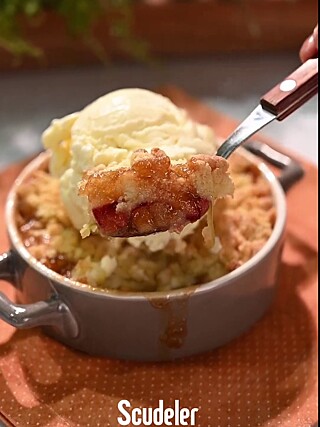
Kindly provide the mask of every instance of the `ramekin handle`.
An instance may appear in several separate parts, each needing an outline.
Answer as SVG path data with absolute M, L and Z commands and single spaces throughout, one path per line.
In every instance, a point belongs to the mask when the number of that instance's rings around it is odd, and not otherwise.
M 51 326 L 57 328 L 65 337 L 77 337 L 79 329 L 78 325 L 67 304 L 60 299 L 58 295 L 54 294 L 48 301 L 41 301 L 30 304 L 16 304 L 9 300 L 4 294 L 0 292 L 0 319 L 19 329 L 24 329 L 39 326 Z M 15 275 L 13 263 L 12 264 L 13 255 L 11 251 L 0 255 L 0 280 L 4 280 L 14 284 Z
M 281 173 L 278 179 L 281 185 L 286 192 L 296 183 L 302 179 L 304 175 L 304 170 L 300 164 L 295 160 L 277 151 L 268 145 L 259 141 L 253 140 L 245 142 L 244 146 L 247 150 L 265 160 L 280 169 Z

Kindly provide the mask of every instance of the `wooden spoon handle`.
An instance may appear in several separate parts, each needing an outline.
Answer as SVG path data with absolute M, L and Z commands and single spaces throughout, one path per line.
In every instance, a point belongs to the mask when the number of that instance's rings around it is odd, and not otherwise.
M 260 102 L 263 108 L 268 111 L 277 116 L 277 120 L 281 121 L 301 106 L 318 92 L 318 59 L 309 59 L 284 80 L 277 85 L 261 98 Z

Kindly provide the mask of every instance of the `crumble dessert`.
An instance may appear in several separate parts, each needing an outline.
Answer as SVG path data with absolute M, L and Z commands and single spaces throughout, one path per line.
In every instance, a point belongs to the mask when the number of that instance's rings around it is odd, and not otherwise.
M 72 223 L 60 195 L 59 179 L 50 175 L 47 171 L 37 171 L 19 188 L 17 206 L 17 222 L 24 245 L 37 260 L 62 275 L 93 287 L 126 291 L 154 291 L 175 289 L 205 283 L 222 276 L 242 265 L 261 249 L 271 235 L 275 219 L 275 211 L 270 186 L 255 165 L 235 153 L 230 160 L 230 173 L 235 185 L 234 196 L 216 201 L 212 209 L 212 213 L 216 235 L 215 245 L 212 247 L 204 246 L 202 232 L 206 222 L 205 218 L 186 226 L 180 234 L 165 232 L 143 237 L 119 238 L 104 238 L 99 235 L 91 235 L 84 240 Z

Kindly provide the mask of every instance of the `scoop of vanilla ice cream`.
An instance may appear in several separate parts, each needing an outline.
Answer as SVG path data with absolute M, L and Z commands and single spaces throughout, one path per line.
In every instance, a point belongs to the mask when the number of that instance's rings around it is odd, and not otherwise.
M 214 154 L 218 144 L 213 132 L 209 127 L 193 122 L 184 110 L 177 108 L 168 98 L 144 89 L 121 89 L 101 97 L 79 112 L 67 116 L 61 119 L 55 119 L 43 134 L 43 143 L 45 147 L 51 150 L 50 171 L 52 175 L 59 177 L 62 199 L 69 216 L 75 228 L 80 230 L 84 227 L 94 227 L 94 222 L 90 215 L 87 200 L 84 196 L 78 196 L 78 187 L 85 171 L 98 167 L 113 169 L 130 165 L 130 159 L 133 151 L 143 148 L 149 151 L 153 148 L 161 148 L 175 162 L 187 161 L 192 155 L 201 153 Z M 159 238 L 164 242 L 168 240 L 166 233 L 159 233 Z M 151 241 L 153 246 L 159 247 L 153 243 L 155 236 L 148 236 L 145 241 Z

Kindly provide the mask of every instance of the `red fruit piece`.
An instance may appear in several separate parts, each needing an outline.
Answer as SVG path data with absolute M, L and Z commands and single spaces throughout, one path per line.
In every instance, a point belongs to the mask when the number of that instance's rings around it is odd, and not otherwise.
M 128 221 L 129 215 L 126 213 L 120 212 L 120 213 L 116 211 L 117 203 L 113 203 L 111 204 L 107 204 L 100 207 L 93 208 L 92 211 L 94 217 L 100 229 L 103 230 L 103 234 L 109 235 L 113 235 L 113 234 L 118 232 L 123 229 L 126 229 Z

